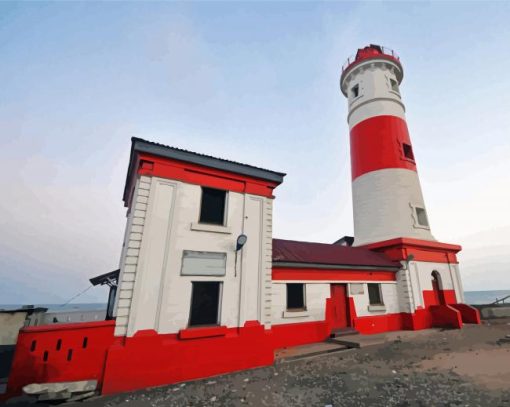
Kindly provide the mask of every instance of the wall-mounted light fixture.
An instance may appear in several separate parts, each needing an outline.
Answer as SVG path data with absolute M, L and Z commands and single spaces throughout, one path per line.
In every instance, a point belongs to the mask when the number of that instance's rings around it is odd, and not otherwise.
M 247 241 L 247 236 L 243 234 L 242 234 L 237 238 L 236 251 L 236 252 L 242 249 L 242 248 L 245 244 Z
M 242 234 L 238 236 L 236 244 L 235 255 L 235 278 L 237 275 L 237 254 L 243 247 L 247 241 L 247 236 L 244 234 Z

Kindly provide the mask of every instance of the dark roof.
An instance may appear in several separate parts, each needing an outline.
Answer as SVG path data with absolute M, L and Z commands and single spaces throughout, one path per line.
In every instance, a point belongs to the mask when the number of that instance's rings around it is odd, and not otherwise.
M 273 239 L 273 263 L 293 263 L 325 265 L 352 266 L 371 267 L 400 268 L 400 263 L 388 259 L 385 255 L 362 248 L 345 246 L 334 244 L 328 244 L 277 239 Z
M 88 279 L 93 286 L 102 285 L 109 283 L 112 281 L 117 282 L 119 277 L 120 269 L 118 269 L 113 271 Z
M 341 245 L 346 246 L 352 246 L 354 242 L 354 237 L 350 236 L 343 236 L 343 237 L 334 242 L 333 244 Z
M 130 158 L 126 183 L 123 200 L 126 201 L 128 193 L 128 182 L 134 169 L 135 161 L 135 152 L 145 153 L 200 165 L 212 168 L 231 172 L 281 184 L 283 181 L 283 177 L 287 174 L 261 168 L 254 166 L 202 154 L 145 140 L 137 137 L 131 137 L 132 142 Z

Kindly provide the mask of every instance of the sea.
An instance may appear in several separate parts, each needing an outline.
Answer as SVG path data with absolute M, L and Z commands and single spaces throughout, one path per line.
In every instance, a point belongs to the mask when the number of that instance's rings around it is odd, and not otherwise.
M 492 303 L 498 299 L 500 299 L 510 295 L 510 290 L 493 290 L 489 291 L 465 291 L 465 303 L 474 305 L 487 304 Z M 35 306 L 48 308 L 48 312 L 68 312 L 70 311 L 105 310 L 107 303 L 72 303 L 63 305 L 59 304 L 29 304 Z M 0 304 L 0 309 L 8 310 L 9 309 L 15 309 L 28 304 Z M 510 304 L 510 297 L 504 302 Z
M 495 290 L 491 291 L 464 291 L 465 299 L 465 303 L 473 305 L 486 304 L 490 304 L 497 300 L 497 299 L 501 299 L 507 296 L 510 296 L 510 290 Z M 510 305 L 510 297 L 504 302 Z
M 28 305 L 36 307 L 41 307 L 48 308 L 48 312 L 53 312 L 86 311 L 93 311 L 106 309 L 107 303 L 70 303 L 65 305 L 59 304 L 0 304 L 0 308 L 5 310 L 21 308 L 22 306 L 26 306 Z

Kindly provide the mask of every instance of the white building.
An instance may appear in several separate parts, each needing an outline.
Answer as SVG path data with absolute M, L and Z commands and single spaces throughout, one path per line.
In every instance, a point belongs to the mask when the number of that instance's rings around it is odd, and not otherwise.
M 431 234 L 399 88 L 404 73 L 396 54 L 373 45 L 363 48 L 343 67 L 340 84 L 343 95 L 348 96 L 355 236 L 330 244 L 272 239 L 273 195 L 284 174 L 133 138 L 124 196 L 127 218 L 116 296 L 111 298 L 115 320 L 23 329 L 20 333 L 7 394 L 17 395 L 25 384 L 94 380 L 103 394 L 193 379 L 273 363 L 276 348 L 323 341 L 343 331 L 366 333 L 444 326 L 460 328 L 464 322 L 479 323 L 478 311 L 464 304 L 457 257 L 460 246 L 437 242 Z

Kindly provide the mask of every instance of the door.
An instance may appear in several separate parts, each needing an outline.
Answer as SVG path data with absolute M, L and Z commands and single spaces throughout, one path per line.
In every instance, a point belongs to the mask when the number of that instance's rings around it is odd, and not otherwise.
M 433 270 L 432 275 L 432 285 L 434 296 L 434 305 L 442 305 L 446 304 L 443 293 L 440 286 L 440 278 L 437 272 Z
M 339 329 L 344 328 L 350 326 L 349 309 L 348 305 L 347 288 L 346 284 L 331 284 L 331 295 L 333 306 L 333 329 Z

